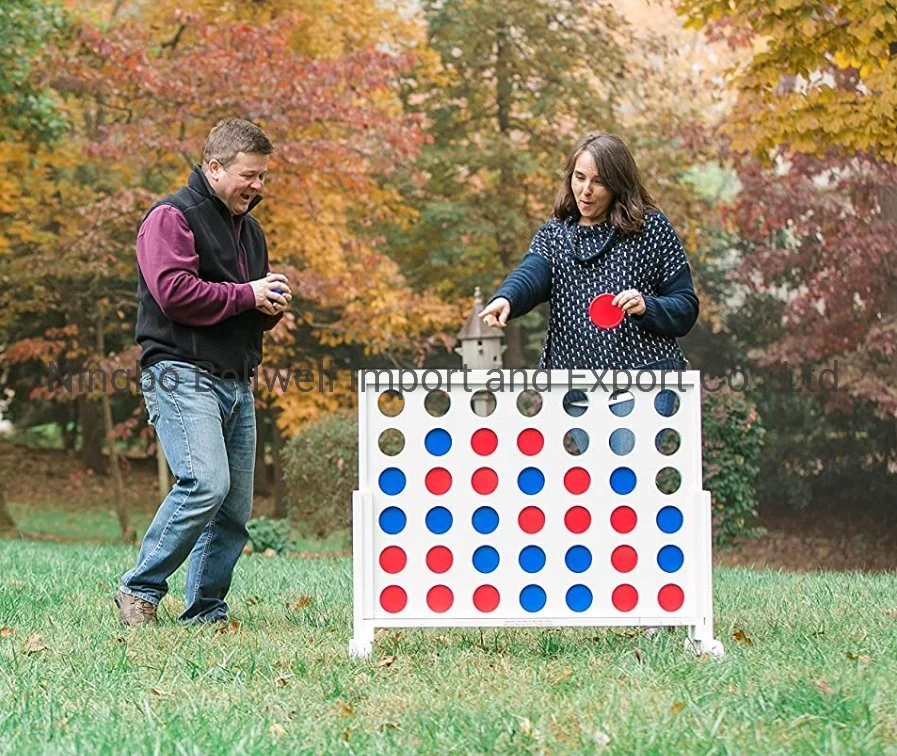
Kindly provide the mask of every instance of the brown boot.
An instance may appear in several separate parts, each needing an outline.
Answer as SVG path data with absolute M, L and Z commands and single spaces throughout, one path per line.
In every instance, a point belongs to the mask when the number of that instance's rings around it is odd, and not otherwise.
M 119 609 L 121 621 L 125 625 L 131 627 L 158 622 L 157 615 L 157 606 L 151 603 L 126 593 L 119 591 L 114 600 Z

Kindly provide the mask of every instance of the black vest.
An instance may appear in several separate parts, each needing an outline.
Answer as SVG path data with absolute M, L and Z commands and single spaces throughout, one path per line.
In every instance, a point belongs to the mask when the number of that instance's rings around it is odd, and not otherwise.
M 262 357 L 263 314 L 255 309 L 245 311 L 211 326 L 190 326 L 168 319 L 153 298 L 138 267 L 138 305 L 136 339 L 142 349 L 140 364 L 143 369 L 162 360 L 177 360 L 195 365 L 217 376 L 245 380 L 252 376 Z M 195 166 L 186 186 L 156 203 L 147 213 L 162 205 L 171 205 L 182 213 L 194 236 L 195 248 L 199 258 L 198 277 L 206 281 L 241 283 L 265 277 L 268 270 L 267 250 L 260 223 L 248 214 L 244 216 L 238 240 L 230 212 L 210 187 L 199 166 Z M 239 261 L 241 243 L 244 250 L 249 278 L 243 278 Z

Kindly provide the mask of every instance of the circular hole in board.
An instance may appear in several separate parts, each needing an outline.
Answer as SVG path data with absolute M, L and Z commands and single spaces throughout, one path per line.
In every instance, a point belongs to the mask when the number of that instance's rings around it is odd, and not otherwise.
M 378 399 L 378 408 L 381 413 L 388 417 L 394 417 L 400 414 L 404 408 L 405 404 L 404 396 L 400 392 L 393 389 L 389 389 L 381 393 Z
M 472 395 L 471 400 L 471 407 L 474 413 L 480 417 L 488 417 L 495 411 L 497 404 L 496 396 L 493 392 L 485 390 L 479 390 Z
M 393 428 L 389 428 L 380 433 L 378 440 L 378 448 L 384 455 L 391 456 L 396 456 L 404 449 L 405 441 L 404 435 L 397 429 Z

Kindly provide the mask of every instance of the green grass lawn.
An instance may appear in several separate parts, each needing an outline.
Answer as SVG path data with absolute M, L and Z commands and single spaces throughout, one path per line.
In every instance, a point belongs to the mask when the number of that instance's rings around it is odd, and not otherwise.
M 53 501 L 10 502 L 8 506 L 19 532 L 29 539 L 78 543 L 83 542 L 112 544 L 121 542 L 121 530 L 115 510 L 98 508 L 95 503 L 76 500 L 63 504 Z M 337 531 L 326 539 L 313 539 L 294 528 L 291 537 L 291 550 L 297 552 L 314 551 L 324 553 L 347 551 L 350 546 L 349 533 Z M 130 516 L 138 538 L 142 538 L 155 512 L 144 509 L 132 509 Z
M 729 654 L 723 661 L 695 657 L 682 650 L 684 629 L 649 637 L 629 630 L 405 630 L 380 633 L 371 661 L 349 659 L 345 650 L 351 633 L 350 560 L 246 557 L 238 565 L 231 610 L 239 625 L 224 631 L 176 626 L 182 578 L 176 575 L 174 596 L 164 601 L 161 627 L 125 631 L 118 623 L 111 600 L 119 574 L 133 563 L 134 550 L 112 545 L 91 546 L 0 540 L 0 722 L 0 753 L 179 753 L 354 752 L 365 753 L 526 752 L 689 753 L 896 753 L 897 742 L 897 575 L 816 574 L 804 575 L 721 568 L 716 573 L 717 624 Z

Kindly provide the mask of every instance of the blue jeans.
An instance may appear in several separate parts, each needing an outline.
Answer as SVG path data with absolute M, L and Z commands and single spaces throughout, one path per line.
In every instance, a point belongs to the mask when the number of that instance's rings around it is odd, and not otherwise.
M 120 590 L 157 605 L 168 591 L 167 580 L 189 556 L 185 595 L 186 607 L 179 622 L 210 622 L 227 618 L 228 607 L 225 598 L 230 587 L 234 567 L 248 539 L 247 524 L 252 508 L 256 434 L 253 393 L 249 383 L 217 378 L 184 362 L 162 361 L 142 371 L 141 386 L 148 413 L 176 482 L 160 506 L 143 539 L 135 568 L 123 574 Z

